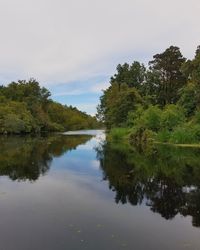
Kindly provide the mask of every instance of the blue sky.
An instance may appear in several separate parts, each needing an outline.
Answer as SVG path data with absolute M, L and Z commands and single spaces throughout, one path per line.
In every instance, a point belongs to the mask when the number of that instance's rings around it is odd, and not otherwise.
M 28 79 L 33 77 L 39 81 L 41 85 L 51 90 L 53 99 L 64 104 L 73 105 L 90 114 L 95 114 L 101 90 L 107 88 L 110 76 L 114 74 L 117 64 L 137 60 L 144 62 L 151 60 L 153 55 L 161 52 L 171 45 L 179 46 L 185 57 L 192 58 L 197 47 L 200 43 L 199 25 L 200 21 L 200 0 L 194 0 L 187 1 L 179 0 L 73 0 L 0 0 L 0 28 L 1 32 L 0 53 L 0 84 L 4 84 L 21 79 Z
M 102 95 L 102 90 L 107 88 L 109 80 L 109 76 L 101 76 L 103 77 L 98 77 L 86 80 L 80 81 L 73 81 L 66 84 L 60 83 L 62 84 L 51 85 L 49 88 L 52 94 L 52 99 L 63 104 L 65 104 L 75 106 L 79 109 L 87 112 L 93 115 L 96 113 L 96 106 L 98 105 L 100 96 Z

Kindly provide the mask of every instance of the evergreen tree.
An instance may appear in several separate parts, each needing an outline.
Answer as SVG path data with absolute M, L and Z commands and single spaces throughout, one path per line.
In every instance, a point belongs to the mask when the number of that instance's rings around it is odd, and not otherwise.
M 185 62 L 186 60 L 182 55 L 179 48 L 174 46 L 171 46 L 162 53 L 161 54 L 157 54 L 152 57 L 155 59 L 149 62 L 150 70 L 151 74 L 153 75 L 156 80 L 156 81 L 152 83 L 154 87 L 154 91 L 157 100 L 156 100 L 159 105 L 164 106 L 167 104 L 173 104 L 177 102 L 179 97 L 179 91 L 186 83 L 186 78 L 183 74 L 181 70 L 182 66 Z

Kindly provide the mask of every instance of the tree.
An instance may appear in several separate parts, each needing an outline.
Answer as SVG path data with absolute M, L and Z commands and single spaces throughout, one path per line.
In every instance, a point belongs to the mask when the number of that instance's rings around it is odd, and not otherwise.
M 56 103 L 49 99 L 51 93 L 45 88 L 40 86 L 38 82 L 34 79 L 30 79 L 29 81 L 24 80 L 20 80 L 17 82 L 13 82 L 5 86 L 0 86 L 0 133 L 22 133 L 50 131 L 58 131 L 89 128 L 93 128 L 98 127 L 98 123 L 95 117 L 90 116 L 83 112 L 82 112 L 75 108 L 66 106 Z
M 136 89 L 134 88 L 129 88 L 127 84 L 123 84 L 113 83 L 104 93 L 100 100 L 101 102 L 98 108 L 99 116 L 100 118 L 101 116 L 104 122 L 105 122 L 106 126 L 110 128 L 114 126 L 122 126 L 126 122 L 128 115 L 129 111 L 134 111 L 136 108 L 137 104 L 142 103 L 142 99 L 140 95 Z
M 120 85 L 124 83 L 125 83 L 130 87 L 134 87 L 139 90 L 139 88 L 140 90 L 145 79 L 145 75 L 146 69 L 144 65 L 139 63 L 138 61 L 134 61 L 130 66 L 128 63 L 122 64 L 124 65 L 119 64 L 117 67 L 117 72 L 113 77 L 112 76 L 110 81 L 111 85 L 115 83 L 116 82 Z
M 181 96 L 178 102 L 179 105 L 184 108 L 186 116 L 189 117 L 190 117 L 194 115 L 196 110 L 200 107 L 200 86 L 192 82 L 188 82 L 187 85 L 182 88 L 180 92 Z
M 179 48 L 174 46 L 171 46 L 162 53 L 161 54 L 157 54 L 152 57 L 155 59 L 149 62 L 150 70 L 150 71 L 156 81 L 151 83 L 154 87 L 154 92 L 157 99 L 157 103 L 162 106 L 164 106 L 167 104 L 173 104 L 177 102 L 179 95 L 179 90 L 185 85 L 186 81 L 186 79 L 181 70 L 181 68 L 183 64 L 186 60 L 182 55 Z
M 182 71 L 185 76 L 187 79 L 187 83 L 180 91 L 180 97 L 179 104 L 184 107 L 187 116 L 189 117 L 193 115 L 194 115 L 195 111 L 200 108 L 200 46 L 198 46 L 196 50 L 195 56 L 193 60 L 188 60 L 184 63 L 182 67 Z

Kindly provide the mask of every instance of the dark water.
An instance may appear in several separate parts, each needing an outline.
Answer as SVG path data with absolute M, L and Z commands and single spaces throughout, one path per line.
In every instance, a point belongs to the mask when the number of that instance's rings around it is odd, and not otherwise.
M 109 250 L 127 249 L 132 250 L 144 250 L 148 249 L 159 250 L 200 249 L 200 150 L 162 146 L 156 146 L 142 151 L 136 150 L 126 145 L 115 143 L 110 144 L 106 142 L 102 131 L 90 131 L 80 135 L 53 135 L 46 137 L 35 138 L 29 137 L 0 137 L 0 250 L 68 250 L 79 249 L 98 250 L 102 249 Z

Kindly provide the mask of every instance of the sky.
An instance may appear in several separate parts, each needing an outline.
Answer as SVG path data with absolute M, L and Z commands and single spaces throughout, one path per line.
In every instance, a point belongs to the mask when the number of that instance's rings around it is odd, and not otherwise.
M 162 52 L 171 45 L 175 45 L 181 48 L 183 55 L 188 58 L 193 58 L 197 45 L 200 45 L 200 0 L 88 0 L 0 0 L 0 84 L 4 84 L 21 79 L 28 79 L 32 77 L 39 81 L 41 85 L 47 88 L 51 91 L 53 99 L 64 104 L 75 106 L 88 113 L 94 115 L 103 89 L 109 87 L 109 79 L 115 72 L 116 66 L 120 63 L 138 61 L 146 63 L 151 60 L 154 54 Z

